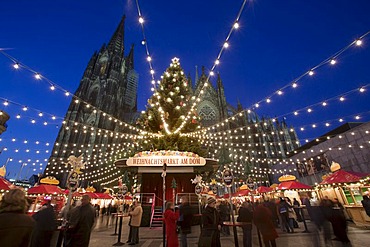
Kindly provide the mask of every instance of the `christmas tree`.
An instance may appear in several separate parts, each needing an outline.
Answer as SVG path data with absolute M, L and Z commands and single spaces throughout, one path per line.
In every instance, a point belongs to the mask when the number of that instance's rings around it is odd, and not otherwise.
M 143 141 L 141 145 L 144 150 L 169 150 L 188 151 L 196 153 L 202 156 L 206 152 L 201 147 L 199 140 L 197 139 L 181 135 L 181 133 L 191 132 L 200 127 L 196 112 L 195 110 L 191 110 L 191 103 L 194 99 L 191 93 L 191 85 L 188 81 L 180 65 L 178 58 L 173 58 L 170 65 L 161 77 L 161 80 L 156 91 L 148 101 L 147 109 L 138 120 L 139 127 L 150 133 L 158 133 L 158 137 L 152 137 Z

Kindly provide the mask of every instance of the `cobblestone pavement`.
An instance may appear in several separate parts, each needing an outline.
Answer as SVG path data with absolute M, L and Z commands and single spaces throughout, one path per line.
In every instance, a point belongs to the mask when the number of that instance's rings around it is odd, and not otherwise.
M 114 232 L 115 228 L 113 224 L 106 225 L 106 216 L 99 218 L 99 221 L 91 236 L 90 247 L 100 247 L 111 246 L 117 242 L 118 236 L 111 236 Z M 296 233 L 290 234 L 282 232 L 280 229 L 277 229 L 279 237 L 276 241 L 278 246 L 291 247 L 312 247 L 314 233 L 303 233 L 304 228 L 302 223 L 300 223 L 300 228 L 296 229 Z M 163 245 L 162 238 L 162 228 L 158 228 L 140 227 L 140 242 L 136 247 L 160 247 Z M 355 227 L 350 224 L 348 231 L 348 234 L 353 247 L 363 247 L 370 246 L 370 229 L 360 228 Z M 197 246 L 198 238 L 200 230 L 199 226 L 192 226 L 192 234 L 188 235 L 188 246 Z M 128 237 L 128 220 L 127 218 L 123 220 L 121 242 L 126 243 Z M 225 247 L 234 246 L 234 240 L 233 235 L 229 236 L 221 236 L 221 245 Z M 253 235 L 253 246 L 259 247 L 259 245 L 257 233 L 254 226 Z M 238 229 L 239 246 L 242 246 L 242 234 L 240 229 Z M 332 247 L 342 246 L 341 242 L 332 241 Z M 308 221 L 308 229 L 312 229 L 313 225 Z M 321 246 L 325 246 L 323 242 Z

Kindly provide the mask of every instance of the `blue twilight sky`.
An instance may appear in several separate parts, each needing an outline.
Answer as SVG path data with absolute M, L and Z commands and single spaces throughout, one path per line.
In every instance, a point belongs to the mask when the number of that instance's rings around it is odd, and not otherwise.
M 370 30 L 370 0 L 288 0 L 284 1 L 268 0 L 249 0 L 240 19 L 240 28 L 232 34 L 229 47 L 224 53 L 216 70 L 222 77 L 228 102 L 235 106 L 238 98 L 244 107 L 248 107 L 270 95 Z M 122 16 L 126 14 L 125 43 L 127 53 L 131 44 L 135 44 L 135 67 L 139 74 L 138 106 L 140 110 L 144 109 L 146 101 L 151 95 L 149 70 L 146 62 L 144 48 L 140 43 L 142 38 L 134 0 L 108 0 L 52 0 L 17 0 L 13 1 L 2 1 L 0 7 L 0 45 L 7 53 L 73 93 L 77 87 L 91 55 L 110 39 Z M 157 79 L 167 67 L 174 56 L 179 57 L 184 70 L 194 78 L 196 64 L 199 68 L 203 65 L 210 69 L 241 6 L 242 0 L 215 0 L 159 1 L 141 0 L 140 4 L 145 23 L 146 34 Z M 21 108 L 25 105 L 62 118 L 71 100 L 58 91 L 51 91 L 45 80 L 37 81 L 26 69 L 14 70 L 10 60 L 0 54 L 0 109 L 7 111 L 11 116 L 8 130 L 1 136 L 0 147 L 7 147 L 0 156 L 0 165 L 12 157 L 7 167 L 10 179 L 19 176 L 23 178 L 43 170 L 60 126 L 61 119 L 52 120 L 50 116 L 38 117 L 38 111 L 23 112 Z M 318 69 L 312 77 L 306 76 L 299 81 L 297 89 L 287 88 L 281 96 L 273 96 L 271 104 L 262 103 L 257 112 L 261 115 L 280 116 L 322 101 L 370 83 L 370 34 L 360 47 L 352 47 L 339 57 L 335 66 L 326 64 Z M 300 140 L 312 139 L 339 125 L 338 118 L 360 113 L 362 121 L 370 121 L 370 87 L 363 93 L 356 92 L 346 97 L 346 101 L 333 100 L 325 107 L 314 107 L 311 114 L 300 112 L 299 116 L 286 115 L 287 123 L 296 127 Z M 3 98 L 22 104 L 3 106 Z M 317 123 L 317 129 L 306 126 Z M 20 173 L 21 163 L 27 164 Z M 21 119 L 16 119 L 16 114 L 21 114 Z M 354 118 L 343 118 L 350 122 Z M 330 121 L 330 127 L 323 126 Z M 32 119 L 36 120 L 35 124 L 30 123 Z M 299 131 L 303 125 L 305 131 Z M 42 125 L 47 120 L 48 126 Z

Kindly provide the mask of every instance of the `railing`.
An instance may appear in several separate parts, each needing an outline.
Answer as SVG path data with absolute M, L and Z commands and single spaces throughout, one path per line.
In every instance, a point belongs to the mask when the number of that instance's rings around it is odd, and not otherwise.
M 182 197 L 186 197 L 188 199 L 188 203 L 191 205 L 198 206 L 200 202 L 199 201 L 199 196 L 194 193 L 177 193 L 176 196 L 175 200 L 175 204 L 179 204 Z
M 155 206 L 156 197 L 155 193 L 137 193 L 133 196 L 136 198 L 139 198 L 139 202 L 143 205 L 146 205 L 151 204 L 151 210 L 150 223 L 150 227 L 152 227 L 153 218 L 154 214 Z
M 153 201 L 151 209 L 151 216 L 150 225 L 150 229 L 152 227 L 153 217 L 154 217 L 155 203 L 155 197 L 156 197 L 154 193 Z

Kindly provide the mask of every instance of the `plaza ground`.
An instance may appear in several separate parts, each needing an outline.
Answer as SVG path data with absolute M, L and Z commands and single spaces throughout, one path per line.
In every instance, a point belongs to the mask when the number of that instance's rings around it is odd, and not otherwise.
M 114 235 L 115 227 L 111 220 L 107 226 L 107 216 L 100 216 L 97 225 L 92 233 L 89 247 L 100 247 L 111 246 L 117 242 L 118 236 Z M 309 247 L 313 246 L 312 241 L 313 237 L 313 233 L 303 233 L 304 227 L 302 223 L 299 223 L 300 227 L 299 229 L 295 229 L 296 233 L 290 234 L 282 232 L 280 229 L 277 229 L 279 236 L 277 240 L 277 246 L 292 247 L 296 246 L 303 247 Z M 163 246 L 162 237 L 162 228 L 158 228 L 140 227 L 140 243 L 135 246 L 142 247 L 159 247 Z M 369 246 L 370 240 L 370 229 L 356 227 L 350 223 L 349 224 L 348 234 L 353 247 L 362 247 Z M 189 246 L 197 246 L 198 239 L 200 230 L 199 226 L 192 226 L 192 233 L 188 237 L 188 242 Z M 234 239 L 232 233 L 232 228 L 230 236 L 221 236 L 221 245 L 225 247 L 234 246 Z M 122 226 L 122 233 L 121 242 L 126 243 L 128 237 L 128 219 L 124 218 Z M 255 226 L 253 232 L 253 246 L 259 247 L 259 242 Z M 242 247 L 242 234 L 241 229 L 238 229 L 239 245 Z M 340 242 L 336 241 L 332 241 L 332 247 L 343 246 Z M 309 230 L 313 229 L 313 225 L 308 220 L 307 224 Z M 322 246 L 325 246 L 322 239 Z

